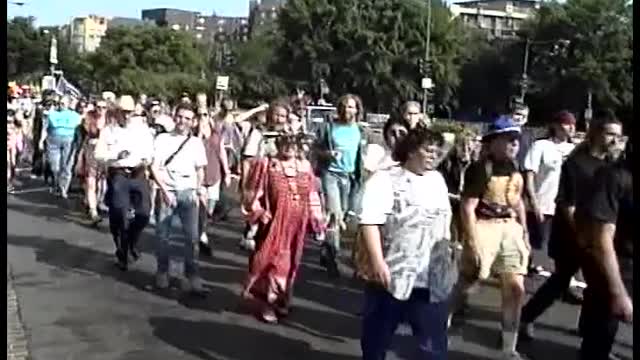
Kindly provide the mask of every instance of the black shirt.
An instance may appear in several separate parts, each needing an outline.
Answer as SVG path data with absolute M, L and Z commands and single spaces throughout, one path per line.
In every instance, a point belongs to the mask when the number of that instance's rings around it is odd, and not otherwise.
M 595 175 L 592 190 L 584 203 L 576 210 L 579 214 L 580 219 L 604 223 L 616 224 L 616 228 L 614 240 L 614 246 L 618 257 L 621 274 L 628 288 L 633 278 L 633 185 L 632 174 L 629 167 L 618 163 L 600 169 Z
M 597 170 L 606 165 L 607 161 L 592 156 L 586 146 L 582 146 L 571 153 L 562 166 L 558 192 L 556 200 L 557 207 L 575 207 L 589 197 L 584 194 L 589 194 L 593 185 L 593 178 Z M 569 225 L 564 216 L 557 214 L 558 216 L 553 216 L 552 229 L 549 246 L 550 256 L 555 259 L 565 256 L 575 256 L 577 249 L 577 242 L 576 235 Z

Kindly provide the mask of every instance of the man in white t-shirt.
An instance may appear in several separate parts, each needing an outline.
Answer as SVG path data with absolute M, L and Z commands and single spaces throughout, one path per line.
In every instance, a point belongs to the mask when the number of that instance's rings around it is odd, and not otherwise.
M 524 169 L 526 176 L 526 188 L 529 205 L 527 218 L 531 244 L 534 250 L 531 268 L 538 273 L 544 272 L 543 262 L 545 262 L 553 217 L 555 213 L 555 202 L 560 181 L 561 168 L 564 161 L 574 148 L 574 144 L 570 140 L 575 130 L 575 118 L 569 111 L 561 111 L 553 116 L 549 137 L 535 141 L 526 155 L 524 162 Z
M 206 204 L 207 192 L 203 185 L 204 175 L 204 169 L 207 164 L 206 152 L 202 140 L 197 137 L 190 137 L 191 126 L 195 113 L 189 104 L 179 104 L 174 115 L 175 127 L 173 132 L 158 135 L 155 140 L 152 174 L 159 188 L 162 200 L 158 213 L 156 232 L 158 238 L 156 251 L 157 263 L 156 286 L 160 289 L 165 289 L 169 286 L 170 244 L 169 240 L 173 221 L 176 216 L 180 218 L 183 233 L 184 259 L 184 267 L 185 277 L 181 279 L 181 287 L 183 291 L 204 294 L 197 263 L 198 244 L 199 236 L 198 229 L 199 203 Z

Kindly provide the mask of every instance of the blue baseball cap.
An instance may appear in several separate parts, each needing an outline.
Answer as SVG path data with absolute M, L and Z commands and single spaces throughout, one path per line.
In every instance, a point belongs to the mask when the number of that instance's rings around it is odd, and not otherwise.
M 490 125 L 487 131 L 483 137 L 483 142 L 498 135 L 505 134 L 521 134 L 521 127 L 517 125 L 511 117 L 506 115 L 502 115 L 493 121 Z

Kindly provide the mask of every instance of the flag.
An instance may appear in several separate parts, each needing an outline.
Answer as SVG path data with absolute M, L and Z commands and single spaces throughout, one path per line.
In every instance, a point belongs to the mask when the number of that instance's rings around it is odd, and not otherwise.
M 63 77 L 59 78 L 57 86 L 56 91 L 61 94 L 63 95 L 67 95 L 71 96 L 75 98 L 79 98 L 82 97 L 82 93 L 74 86 L 70 83 Z

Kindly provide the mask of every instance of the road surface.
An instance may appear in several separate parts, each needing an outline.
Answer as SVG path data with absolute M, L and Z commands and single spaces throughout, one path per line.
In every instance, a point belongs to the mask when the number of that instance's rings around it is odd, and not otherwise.
M 8 328 L 15 329 L 8 338 L 8 351 L 12 344 L 17 359 L 28 354 L 35 360 L 144 360 L 148 359 L 223 360 L 298 360 L 354 360 L 359 358 L 359 312 L 361 304 L 361 287 L 346 276 L 338 282 L 331 282 L 317 265 L 318 250 L 312 245 L 308 246 L 296 289 L 293 311 L 288 320 L 276 326 L 261 323 L 245 313 L 238 301 L 240 285 L 246 270 L 247 256 L 236 246 L 242 224 L 236 215 L 226 222 L 212 226 L 210 238 L 215 240 L 213 258 L 201 258 L 202 275 L 211 294 L 205 299 L 184 298 L 175 287 L 165 292 L 155 292 L 154 287 L 153 228 L 149 227 L 141 239 L 143 258 L 126 273 L 118 271 L 113 264 L 113 246 L 105 223 L 98 229 L 92 228 L 77 210 L 77 198 L 63 203 L 42 190 L 7 196 L 9 296 L 16 305 L 8 313 Z M 461 332 L 451 336 L 450 360 L 494 360 L 499 354 L 495 348 L 499 332 L 498 316 L 499 294 L 496 289 L 487 286 L 472 299 L 471 318 Z M 579 307 L 557 302 L 543 317 L 537 329 L 538 341 L 521 349 L 533 359 L 574 359 L 579 341 L 573 332 Z M 411 359 L 412 339 L 408 328 L 400 327 L 388 359 Z M 620 333 L 616 351 L 632 359 L 632 329 L 625 325 Z M 538 284 L 529 282 L 532 290 Z M 23 343 L 26 334 L 28 346 Z

